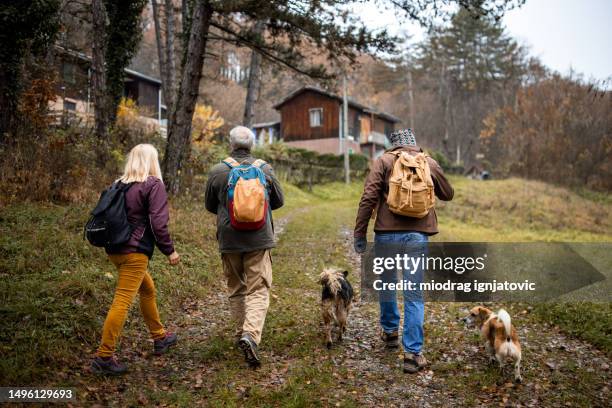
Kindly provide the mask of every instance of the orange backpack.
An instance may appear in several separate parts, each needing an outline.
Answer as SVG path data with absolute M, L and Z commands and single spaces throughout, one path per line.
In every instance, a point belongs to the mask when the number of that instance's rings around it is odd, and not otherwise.
M 421 152 L 413 155 L 405 151 L 392 152 L 396 157 L 389 179 L 389 193 L 387 199 L 387 203 L 391 212 L 399 215 L 417 218 L 424 218 L 435 205 L 435 199 L 434 186 L 428 161 L 426 155 Z
M 268 202 L 267 181 L 262 167 L 267 163 L 261 159 L 256 160 L 251 164 L 247 162 L 239 163 L 234 159 L 229 157 L 222 162 L 230 168 L 230 173 L 228 179 L 228 210 L 230 217 L 230 222 L 233 227 L 238 230 L 255 230 L 263 227 L 266 223 L 268 211 Z

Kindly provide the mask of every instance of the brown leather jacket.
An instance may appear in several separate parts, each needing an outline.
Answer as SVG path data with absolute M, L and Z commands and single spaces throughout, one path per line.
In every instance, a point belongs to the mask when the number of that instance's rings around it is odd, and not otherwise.
M 432 235 L 438 233 L 436 212 L 434 207 L 424 218 L 415 218 L 398 215 L 391 212 L 386 202 L 389 189 L 388 182 L 396 155 L 389 154 L 400 149 L 415 153 L 422 150 L 417 147 L 396 147 L 386 151 L 383 155 L 374 161 L 365 182 L 364 190 L 359 205 L 354 233 L 354 237 L 366 237 L 368 224 L 373 212 L 378 206 L 374 230 L 376 232 L 401 231 L 414 231 Z M 453 198 L 454 190 L 444 175 L 442 169 L 434 159 L 428 157 L 436 197 L 444 201 L 449 201 Z

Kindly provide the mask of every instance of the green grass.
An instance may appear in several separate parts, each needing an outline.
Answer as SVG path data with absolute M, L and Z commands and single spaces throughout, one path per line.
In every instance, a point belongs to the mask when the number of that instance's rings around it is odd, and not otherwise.
M 223 295 L 224 287 L 216 242 L 214 218 L 205 211 L 201 202 L 177 200 L 172 203 L 171 229 L 183 261 L 179 268 L 168 267 L 166 259 L 157 252 L 150 266 L 158 291 L 158 301 L 163 320 L 183 331 L 181 346 L 163 360 L 151 360 L 147 354 L 146 332 L 137 307 L 133 308 L 127 322 L 120 350 L 134 368 L 129 382 L 92 378 L 84 370 L 99 341 L 101 326 L 112 297 L 116 272 L 101 250 L 90 247 L 82 238 L 82 228 L 91 204 L 67 206 L 27 203 L 0 208 L 0 318 L 4 325 L 0 338 L 0 385 L 70 385 L 78 387 L 80 402 L 123 405 L 151 404 L 229 406 L 349 406 L 359 404 L 354 392 L 362 391 L 337 380 L 346 377 L 348 368 L 334 364 L 338 350 L 326 351 L 320 339 L 317 275 L 324 266 L 350 267 L 342 229 L 350 233 L 363 183 L 347 185 L 337 183 L 315 187 L 309 192 L 285 185 L 286 206 L 275 213 L 275 220 L 289 219 L 277 248 L 273 252 L 274 284 L 261 352 L 269 363 L 256 373 L 245 369 L 238 352 L 232 345 L 230 323 L 221 318 L 212 299 Z M 437 240 L 476 241 L 581 241 L 607 242 L 612 241 L 609 196 L 580 194 L 541 183 L 515 179 L 480 182 L 451 177 L 456 189 L 455 201 L 439 205 L 440 231 Z M 586 340 L 610 355 L 611 304 L 572 304 L 536 305 L 531 319 L 550 322 L 572 336 Z M 456 375 L 462 368 L 455 362 L 439 362 L 433 368 L 436 376 L 445 376 L 448 385 L 467 392 L 467 402 L 483 387 L 493 386 L 495 371 L 472 371 L 465 377 Z M 438 359 L 449 345 L 443 342 L 445 328 L 426 323 L 431 359 Z M 589 377 L 578 368 L 565 367 L 560 382 L 577 373 Z M 451 305 L 449 311 L 459 316 L 461 305 Z M 193 386 L 198 374 L 202 379 L 202 388 Z M 471 380 L 481 385 L 466 388 Z M 476 337 L 465 340 L 477 345 Z
M 612 212 L 609 203 L 600 192 L 595 200 L 591 199 L 594 193 L 588 196 L 541 182 L 518 179 L 479 181 L 470 180 L 463 177 L 452 176 L 450 179 L 455 189 L 455 197 L 450 203 L 438 202 L 440 219 L 440 240 L 455 241 L 479 241 L 484 242 L 501 241 L 512 242 L 541 241 L 608 242 L 612 241 Z
M 107 307 L 112 299 L 116 272 L 101 249 L 91 247 L 83 238 L 82 229 L 89 210 L 88 206 L 65 207 L 41 204 L 23 204 L 3 209 L 0 213 L 0 315 L 4 326 L 0 336 L 4 358 L 0 359 L 0 382 L 8 384 L 27 384 L 50 375 L 49 366 L 58 365 L 67 369 L 74 368 L 77 362 L 72 356 L 94 352 Z M 183 261 L 180 268 L 167 268 L 165 258 L 156 252 L 150 266 L 158 287 L 158 296 L 164 316 L 176 312 L 184 299 L 203 295 L 206 282 L 211 278 L 211 272 L 217 270 L 219 263 L 210 222 L 203 224 L 202 219 L 210 221 L 211 217 L 187 207 L 186 211 L 175 212 L 174 235 L 180 245 Z M 133 308 L 131 317 L 137 316 L 138 308 Z
M 587 341 L 604 351 L 612 358 L 612 303 L 570 302 L 565 302 L 561 303 L 551 303 L 537 304 L 534 309 L 540 319 L 544 320 L 563 329 L 567 333 L 573 336 Z

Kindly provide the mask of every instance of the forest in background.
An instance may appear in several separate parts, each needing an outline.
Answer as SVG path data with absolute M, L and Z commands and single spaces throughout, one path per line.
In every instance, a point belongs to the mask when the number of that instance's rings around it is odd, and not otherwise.
M 377 2 L 382 7 L 392 7 L 399 16 L 417 21 L 429 30 L 421 42 L 369 30 L 344 2 L 290 2 L 162 0 L 146 1 L 76 0 L 46 0 L 35 2 L 8 1 L 1 8 L 0 84 L 8 90 L 0 99 L 3 190 L 8 199 L 78 200 L 92 193 L 82 185 L 94 180 L 110 181 L 116 175 L 124 154 L 134 143 L 146 141 L 156 144 L 162 154 L 164 177 L 171 194 L 189 191 L 195 179 L 226 152 L 224 137 L 232 126 L 279 119 L 272 106 L 298 87 L 307 84 L 338 92 L 342 75 L 348 75 L 350 97 L 400 117 L 402 126 L 415 128 L 419 142 L 438 157 L 448 169 L 461 172 L 476 164 L 499 178 L 514 176 L 544 180 L 575 188 L 608 191 L 612 188 L 612 94 L 605 83 L 583 78 L 577 73 L 561 74 L 548 69 L 505 31 L 500 18 L 506 10 L 523 5 L 521 0 L 456 1 L 451 9 L 438 0 Z M 47 114 L 58 72 L 53 72 L 54 44 L 92 56 L 92 79 L 95 122 L 92 127 L 54 125 Z M 146 130 L 121 100 L 123 69 L 129 67 L 161 79 L 169 121 L 167 138 Z
M 441 242 L 591 242 L 600 246 L 610 242 L 610 92 L 604 84 L 549 71 L 500 29 L 499 18 L 508 8 L 519 6 L 523 0 L 400 0 L 376 2 L 430 28 L 430 33 L 421 44 L 366 31 L 339 2 L 159 0 L 4 0 L 0 5 L 0 186 L 0 311 L 6 329 L 0 335 L 0 383 L 75 388 L 78 406 L 356 406 L 455 405 L 605 406 L 610 399 L 611 303 L 499 304 L 510 312 L 525 349 L 524 384 L 509 384 L 494 366 L 488 365 L 477 333 L 457 323 L 467 312 L 468 304 L 428 303 L 425 323 L 428 370 L 409 379 L 400 371 L 398 355 L 379 349 L 378 304 L 356 304 L 352 311 L 350 332 L 342 346 L 328 351 L 320 338 L 319 271 L 332 264 L 347 268 L 355 288 L 359 288 L 359 258 L 352 250 L 351 232 L 368 162 L 355 155 L 350 162 L 358 173 L 351 184 L 329 183 L 329 169 L 339 169 L 343 158 L 290 150 L 282 142 L 255 153 L 273 163 L 282 180 L 287 202 L 274 216 L 279 243 L 274 252 L 274 282 L 262 351 L 266 364 L 258 371 L 245 370 L 233 343 L 216 245 L 214 216 L 203 210 L 201 189 L 209 167 L 227 153 L 226 132 L 236 124 L 277 119 L 271 105 L 298 86 L 309 83 L 337 91 L 341 69 L 349 67 L 350 96 L 399 116 L 446 168 L 457 172 L 478 161 L 502 180 L 480 181 L 449 174 L 456 195 L 451 203 L 438 203 Z M 89 212 L 102 187 L 117 177 L 126 152 L 139 141 L 156 144 L 164 161 L 164 180 L 170 192 L 171 231 L 182 258 L 178 272 L 155 254 L 149 267 L 156 280 L 161 315 L 181 338 L 181 346 L 162 359 L 153 359 L 141 319 L 129 316 L 120 355 L 131 366 L 128 381 L 89 376 L 88 367 L 115 284 L 115 275 L 102 250 L 93 250 L 81 235 Z M 55 121 L 49 114 L 49 102 L 55 98 L 54 43 L 84 52 L 95 60 L 94 96 L 102 108 L 91 125 Z M 145 127 L 139 118 L 140 108 L 116 93 L 125 66 L 162 78 L 164 88 L 175 94 L 174 121 L 167 138 Z M 609 279 L 580 289 L 585 296 L 611 293 Z M 299 163 L 318 162 L 306 174 L 324 183 L 307 191 L 294 185 L 310 186 Z M 609 271 L 604 259 L 592 260 L 597 267 Z M 450 12 L 435 7 L 450 3 L 456 7 Z

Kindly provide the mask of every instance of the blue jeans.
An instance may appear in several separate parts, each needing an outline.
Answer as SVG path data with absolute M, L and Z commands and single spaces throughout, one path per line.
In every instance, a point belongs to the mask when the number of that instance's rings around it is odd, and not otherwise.
M 404 324 L 402 338 L 402 344 L 405 351 L 417 354 L 421 352 L 424 336 L 423 328 L 424 316 L 424 304 L 419 292 L 419 296 L 412 295 L 408 296 L 404 295 Z M 375 233 L 375 244 L 392 244 L 402 248 L 402 252 L 412 256 L 426 255 L 428 236 L 419 232 L 389 232 L 387 233 Z M 400 316 L 397 301 L 397 296 L 381 296 L 379 300 L 380 308 L 380 322 L 383 329 L 387 334 L 399 330 Z M 417 283 L 421 281 L 423 274 L 422 268 L 418 268 L 414 275 L 409 276 L 410 271 L 403 270 L 403 278 Z

